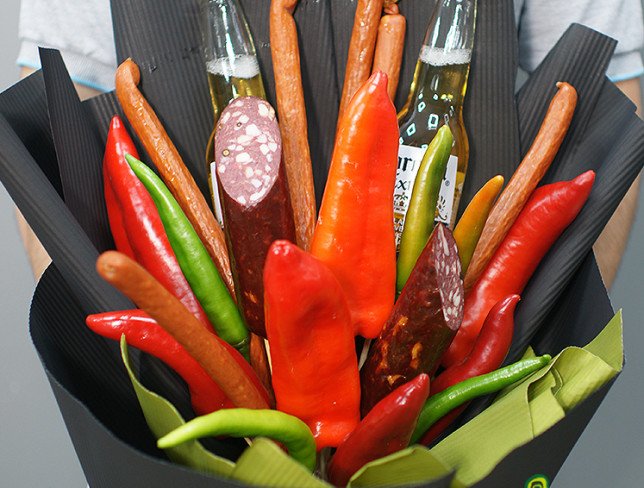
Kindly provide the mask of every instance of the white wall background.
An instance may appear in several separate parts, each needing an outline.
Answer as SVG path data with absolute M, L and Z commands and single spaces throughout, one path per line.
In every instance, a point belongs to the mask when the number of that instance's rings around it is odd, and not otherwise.
M 11 200 L 0 183 L 0 311 L 0 390 L 5 394 L 0 399 L 0 487 L 85 487 L 85 480 L 54 399 L 28 334 L 27 315 L 34 283 L 19 240 Z M 644 297 L 642 290 L 644 271 L 644 191 L 640 196 L 640 211 L 624 261 L 611 295 L 615 309 L 624 308 L 627 366 L 564 465 L 554 484 L 558 488 L 574 487 L 629 488 L 644 485 L 644 424 L 641 406 L 644 402 Z M 0 20 L 0 91 L 18 80 L 18 69 L 14 66 L 18 48 L 17 32 L 19 0 L 2 0 Z

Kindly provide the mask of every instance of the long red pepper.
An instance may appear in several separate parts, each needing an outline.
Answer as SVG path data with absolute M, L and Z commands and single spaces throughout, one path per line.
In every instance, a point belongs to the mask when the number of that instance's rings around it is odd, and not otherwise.
M 111 120 L 104 159 L 104 173 L 109 183 L 106 197 L 108 204 L 108 216 L 116 229 L 115 241 L 123 243 L 126 238 L 130 249 L 124 249 L 124 253 L 129 255 L 150 273 L 208 328 L 212 327 L 183 274 L 168 239 L 157 210 L 148 192 L 129 167 L 124 155 L 136 153 L 136 148 L 123 123 L 117 115 Z M 113 195 L 109 195 L 109 187 L 113 191 Z
M 520 294 L 542 259 L 567 226 L 574 220 L 586 201 L 591 191 L 595 176 L 594 171 L 587 171 L 571 181 L 559 182 L 540 187 L 534 192 L 482 274 L 466 297 L 463 322 L 449 348 L 442 358 L 442 366 L 449 367 L 461 362 L 469 355 L 489 311 L 500 299 L 511 294 Z
M 203 415 L 224 408 L 232 408 L 233 405 L 220 388 L 207 374 L 204 370 L 171 335 L 158 325 L 156 321 L 143 311 L 138 309 L 124 311 L 112 312 L 90 315 L 86 318 L 86 324 L 94 332 L 109 339 L 118 340 L 124 334 L 128 344 L 156 357 L 164 362 L 174 370 L 182 377 L 189 387 L 193 408 L 198 415 Z
M 419 414 L 428 396 L 430 389 L 429 375 L 421 374 L 414 379 L 402 385 L 390 393 L 378 403 L 374 407 L 347 438 L 338 447 L 329 465 L 328 474 L 329 481 L 336 486 L 346 486 L 351 476 L 367 463 L 398 451 L 406 447 L 416 426 Z
M 432 395 L 439 393 L 447 388 L 467 379 L 489 373 L 497 369 L 502 365 L 511 345 L 514 329 L 514 312 L 521 296 L 515 294 L 506 297 L 493 306 L 486 318 L 472 351 L 466 360 L 459 364 L 446 369 L 438 375 L 432 382 Z M 431 427 L 421 440 L 422 444 L 428 445 L 454 421 L 467 406 L 467 404 L 451 412 Z
M 387 75 L 377 71 L 354 95 L 339 122 L 337 136 L 328 178 L 311 247 L 311 253 L 323 262 L 334 272 L 346 294 L 356 333 L 368 338 L 374 338 L 378 336 L 393 306 L 395 295 L 396 263 L 393 221 L 393 190 L 396 174 L 398 146 L 398 127 L 395 109 L 387 93 Z
M 360 385 L 353 330 L 345 296 L 339 282 L 328 267 L 289 241 L 274 241 L 269 249 L 264 269 L 265 309 L 266 328 L 273 368 L 272 380 L 278 409 L 298 417 L 308 425 L 315 436 L 318 449 L 338 446 L 360 421 Z
M 192 403 L 196 413 L 200 415 L 212 412 L 221 408 L 233 408 L 233 404 L 199 364 L 177 341 L 143 310 L 134 309 L 89 315 L 86 319 L 87 326 L 96 333 L 104 337 L 117 340 L 124 334 L 129 345 L 136 347 L 160 359 L 177 372 L 186 382 L 190 390 Z M 224 347 L 255 385 L 270 406 L 272 403 L 266 390 L 250 365 L 238 351 L 224 341 L 217 337 L 217 341 Z
M 125 227 L 122 210 L 119 202 L 110 180 L 110 173 L 119 170 L 120 161 L 128 152 L 138 158 L 138 153 L 121 120 L 118 116 L 114 116 L 111 122 L 104 157 L 103 167 L 104 195 L 110 228 L 115 243 L 116 249 L 135 260 L 134 252 L 130 244 Z

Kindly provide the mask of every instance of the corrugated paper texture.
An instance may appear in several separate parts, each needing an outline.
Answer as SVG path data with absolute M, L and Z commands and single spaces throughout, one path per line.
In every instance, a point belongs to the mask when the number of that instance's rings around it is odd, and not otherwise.
M 35 74 L 0 95 L 0 178 L 54 260 L 35 293 L 31 318 L 32 334 L 91 488 L 135 486 L 236 486 L 168 463 L 150 438 L 113 344 L 87 332 L 82 320 L 88 312 L 132 308 L 132 304 L 100 279 L 93 269 L 98 252 L 109 245 L 102 202 L 96 199 L 101 192 L 100 164 L 109 118 L 120 110 L 113 93 L 80 104 L 57 52 L 43 51 L 44 73 Z M 471 152 L 463 199 L 466 203 L 486 179 L 500 172 L 508 178 L 533 140 L 558 80 L 570 81 L 580 92 L 579 106 L 563 148 L 546 180 L 570 179 L 590 167 L 597 170 L 597 180 L 587 206 L 547 256 L 528 287 L 518 313 L 514 354 L 531 342 L 539 352 L 556 353 L 567 345 L 587 343 L 613 314 L 590 250 L 592 244 L 644 163 L 644 126 L 625 97 L 604 77 L 615 42 L 585 27 L 573 25 L 515 98 L 513 93 L 517 66 L 517 44 L 511 0 L 492 0 L 479 3 L 476 42 L 465 109 Z M 214 123 L 199 41 L 198 0 L 111 0 L 119 60 L 131 57 L 142 67 L 141 88 L 165 126 L 201 188 L 207 195 L 205 147 Z M 321 197 L 330 158 L 356 0 L 302 0 L 296 11 L 317 198 Z M 519 486 L 536 471 L 553 478 L 609 387 L 605 387 L 569 414 L 560 424 L 506 458 L 479 487 Z M 434 0 L 406 0 L 400 4 L 408 23 L 403 70 L 396 100 L 398 108 L 404 103 Z M 275 103 L 268 31 L 268 1 L 240 0 L 251 26 L 270 103 Z M 143 382 L 176 403 L 182 412 L 190 407 L 185 387 L 166 367 L 142 355 L 134 358 Z M 239 455 L 239 444 L 219 444 L 220 453 L 234 459 Z

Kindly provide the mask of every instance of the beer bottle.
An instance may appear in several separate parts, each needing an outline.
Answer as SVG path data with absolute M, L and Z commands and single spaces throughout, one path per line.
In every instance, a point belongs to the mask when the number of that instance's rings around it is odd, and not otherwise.
M 219 222 L 223 223 L 214 167 L 214 135 L 218 119 L 221 113 L 232 100 L 240 96 L 257 96 L 265 99 L 266 95 L 261 75 L 251 32 L 242 10 L 235 0 L 202 0 L 202 33 L 207 73 L 214 115 L 213 130 L 206 149 L 206 163 L 208 167 L 209 182 L 214 209 Z
M 455 220 L 468 162 L 469 146 L 462 115 L 463 100 L 465 95 L 473 45 L 477 2 L 473 0 L 439 0 L 432 15 L 420 53 L 407 101 L 398 115 L 400 140 L 399 159 L 394 197 L 394 211 L 397 242 L 401 234 L 415 178 L 425 150 L 441 125 L 448 123 L 454 137 L 454 143 L 439 197 L 436 220 L 453 226 Z

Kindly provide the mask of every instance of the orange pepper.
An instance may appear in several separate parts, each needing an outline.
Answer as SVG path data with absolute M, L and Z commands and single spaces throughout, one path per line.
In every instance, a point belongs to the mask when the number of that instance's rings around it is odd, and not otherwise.
M 327 182 L 311 247 L 311 253 L 331 269 L 342 286 L 348 302 L 355 333 L 371 339 L 378 336 L 393 307 L 395 291 L 396 271 L 395 242 L 393 222 L 393 194 L 398 158 L 398 127 L 395 109 L 387 93 L 387 75 L 376 71 L 354 96 L 341 117 Z
M 498 175 L 489 180 L 476 194 L 472 199 L 459 220 L 453 234 L 457 244 L 459 256 L 461 260 L 462 270 L 463 276 L 466 272 L 484 227 L 486 221 L 494 203 L 504 184 L 504 176 Z

